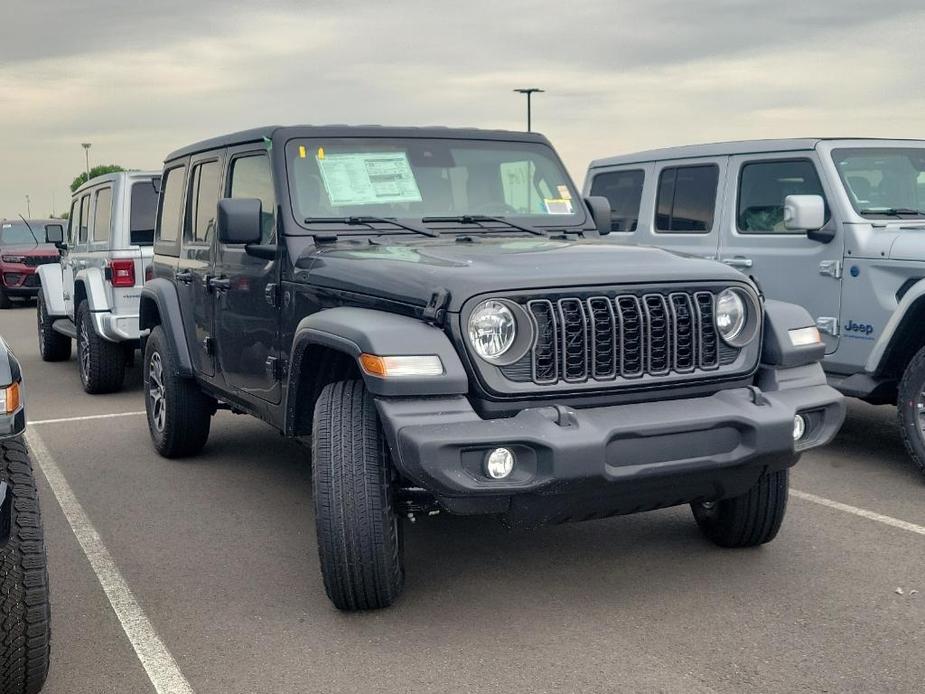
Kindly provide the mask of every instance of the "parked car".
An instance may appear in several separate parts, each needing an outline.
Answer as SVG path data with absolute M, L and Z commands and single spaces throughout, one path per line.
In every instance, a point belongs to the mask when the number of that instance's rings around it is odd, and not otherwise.
M 9 309 L 12 305 L 12 299 L 30 300 L 36 296 L 39 290 L 39 279 L 37 268 L 43 264 L 58 262 L 58 253 L 54 245 L 46 242 L 46 225 L 60 224 L 61 220 L 5 220 L 0 220 L 0 309 Z
M 126 366 L 132 359 L 139 344 L 138 314 L 141 288 L 153 254 L 152 244 L 157 195 L 158 173 L 131 172 L 114 174 L 93 178 L 74 193 L 66 239 L 60 226 L 49 237 L 60 249 L 60 263 L 40 267 L 42 289 L 37 305 L 37 331 L 41 356 L 46 362 L 70 359 L 72 339 L 77 343 L 77 366 L 83 388 L 88 393 L 109 393 L 122 388 Z
M 701 530 L 720 546 L 751 547 L 773 539 L 785 514 L 789 469 L 805 450 L 828 442 L 843 421 L 843 402 L 821 371 L 822 342 L 806 310 L 779 302 L 762 303 L 751 281 L 723 264 L 603 242 L 610 222 L 606 200 L 581 198 L 551 145 L 539 134 L 438 128 L 314 127 L 262 128 L 194 144 L 168 155 L 163 174 L 152 277 L 142 291 L 140 323 L 144 336 L 144 396 L 154 448 L 165 457 L 193 456 L 205 446 L 216 409 L 252 414 L 290 437 L 311 437 L 315 521 L 322 576 L 329 599 L 343 611 L 385 607 L 403 587 L 402 520 L 435 512 L 499 515 L 509 523 L 527 525 L 587 519 L 690 503 Z
M 586 193 L 608 197 L 612 208 L 611 239 L 716 258 L 750 276 L 768 298 L 797 303 L 807 308 L 825 339 L 824 366 L 830 383 L 844 394 L 875 404 L 896 404 L 901 431 L 911 457 L 925 473 L 925 317 L 925 140 L 812 139 L 762 140 L 670 148 L 597 160 L 591 164 L 585 184 Z
M 41 690 L 48 672 L 50 652 L 50 610 L 48 573 L 42 521 L 33 468 L 28 450 L 22 438 L 25 425 L 24 396 L 20 364 L 6 343 L 0 337 L 0 690 L 5 694 L 33 694 Z

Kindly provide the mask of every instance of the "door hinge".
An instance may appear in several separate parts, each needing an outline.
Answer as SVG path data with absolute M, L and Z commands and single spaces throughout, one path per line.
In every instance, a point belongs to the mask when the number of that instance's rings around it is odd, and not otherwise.
M 268 283 L 265 288 L 265 299 L 269 305 L 275 308 L 279 308 L 282 303 L 282 286 L 278 283 Z
M 214 355 L 215 350 L 214 347 L 214 339 L 211 337 L 206 337 L 201 340 L 201 344 L 202 348 L 206 354 L 211 356 Z
M 266 372 L 273 380 L 282 380 L 286 376 L 288 371 L 286 362 L 278 357 L 272 356 L 269 356 L 265 362 Z
M 837 317 L 816 317 L 816 326 L 820 332 L 833 336 L 838 336 L 839 332 L 838 321 Z
M 449 303 L 450 298 L 450 294 L 448 290 L 444 288 L 438 288 L 432 292 L 431 296 L 422 314 L 422 318 L 426 322 L 439 327 L 443 326 L 446 314 L 446 308 Z
M 842 276 L 842 269 L 843 265 L 841 260 L 826 260 L 819 263 L 819 271 L 821 275 L 829 276 L 839 280 Z

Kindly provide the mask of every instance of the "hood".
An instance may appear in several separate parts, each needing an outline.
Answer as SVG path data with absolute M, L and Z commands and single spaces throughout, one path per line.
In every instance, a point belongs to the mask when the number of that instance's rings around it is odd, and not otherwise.
M 891 230 L 896 232 L 895 240 L 891 246 L 889 255 L 892 260 L 925 261 L 925 225 L 908 225 L 902 226 L 895 226 Z
M 697 258 L 685 258 L 657 248 L 620 245 L 604 240 L 486 239 L 470 242 L 459 242 L 449 239 L 403 245 L 396 244 L 355 248 L 340 247 L 318 252 L 307 268 L 296 272 L 295 279 L 318 287 L 369 294 L 401 302 L 424 305 L 437 288 L 446 288 L 450 293 L 449 311 L 459 311 L 462 303 L 474 295 L 495 292 L 604 285 L 702 281 L 743 281 L 740 273 L 718 262 Z
M 0 246 L 0 252 L 7 254 L 35 256 L 55 256 L 59 255 L 58 249 L 53 244 L 42 244 L 38 245 L 34 244 L 27 244 L 5 245 Z

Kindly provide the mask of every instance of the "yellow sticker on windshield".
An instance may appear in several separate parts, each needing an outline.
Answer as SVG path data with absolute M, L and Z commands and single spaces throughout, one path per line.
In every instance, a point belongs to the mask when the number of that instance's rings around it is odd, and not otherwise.
M 559 195 L 560 199 L 567 200 L 572 200 L 571 195 L 569 191 L 568 186 L 564 185 L 558 185 L 557 188 Z
M 573 213 L 573 210 L 571 201 L 567 199 L 543 199 L 547 214 L 554 215 L 569 215 Z
M 300 145 L 299 148 L 299 157 L 304 160 L 307 156 L 306 148 L 304 145 Z
M 325 156 L 325 152 L 323 147 L 319 147 L 317 151 L 317 159 L 320 160 L 324 160 Z

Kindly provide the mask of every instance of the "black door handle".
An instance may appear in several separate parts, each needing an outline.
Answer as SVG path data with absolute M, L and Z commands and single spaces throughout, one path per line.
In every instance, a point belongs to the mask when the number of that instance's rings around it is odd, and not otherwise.
M 208 286 L 210 290 L 219 291 L 226 291 L 230 288 L 231 284 L 230 280 L 226 278 L 210 278 L 208 281 Z
M 175 279 L 179 282 L 186 284 L 192 283 L 193 276 L 191 271 L 187 270 L 188 271 L 179 271 L 175 273 Z

